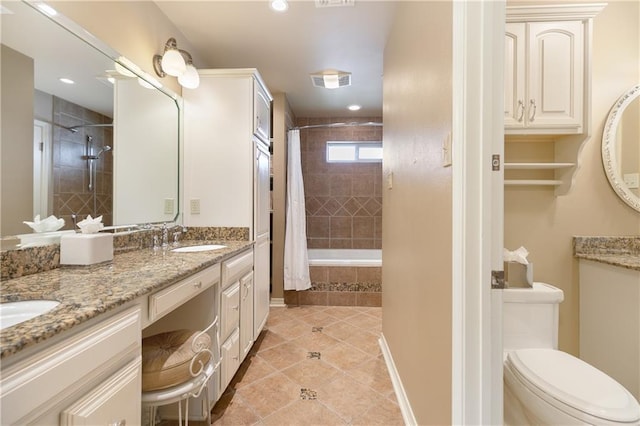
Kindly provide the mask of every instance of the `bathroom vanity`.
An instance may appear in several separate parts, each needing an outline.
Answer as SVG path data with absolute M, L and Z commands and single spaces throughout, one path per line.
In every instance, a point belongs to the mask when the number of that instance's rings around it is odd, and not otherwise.
M 608 374 L 628 389 L 636 398 L 640 400 L 640 266 L 639 237 L 621 237 L 601 238 L 575 237 L 574 242 L 575 255 L 579 260 L 580 294 L 580 358 Z
M 0 331 L 0 352 L 2 367 L 0 383 L 0 424 L 141 424 L 141 339 L 147 335 L 180 328 L 204 328 L 218 315 L 221 324 L 231 324 L 232 333 L 243 339 L 243 344 L 227 349 L 218 344 L 213 354 L 222 360 L 223 368 L 230 379 L 253 342 L 253 308 L 240 296 L 251 294 L 250 284 L 253 274 L 253 243 L 248 241 L 224 241 L 224 248 L 213 251 L 178 253 L 167 250 L 143 249 L 117 255 L 112 262 L 86 267 L 66 267 L 4 281 L 2 287 L 2 302 L 35 299 L 59 300 L 60 305 L 45 314 Z M 222 282 L 229 288 L 238 288 L 238 301 L 221 310 L 219 302 L 225 299 Z M 213 377 L 207 389 L 211 406 L 225 388 L 219 388 L 220 379 L 218 372 Z M 192 407 L 192 413 L 204 415 L 211 407 L 198 406 L 199 400 Z M 213 341 L 220 343 L 217 329 L 212 331 Z

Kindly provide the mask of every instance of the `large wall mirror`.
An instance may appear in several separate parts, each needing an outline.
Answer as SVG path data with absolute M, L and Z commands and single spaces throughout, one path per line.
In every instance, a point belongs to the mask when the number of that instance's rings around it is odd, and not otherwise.
M 2 237 L 32 233 L 31 229 L 22 221 L 32 221 L 37 214 L 42 219 L 51 215 L 65 219 L 64 229 L 74 229 L 74 223 L 88 216 L 102 216 L 105 226 L 115 226 L 174 221 L 178 217 L 179 195 L 179 135 L 180 101 L 176 96 L 99 40 L 62 16 L 49 16 L 30 2 L 3 2 L 1 18 L 2 68 L 2 173 L 1 231 Z M 61 77 L 73 80 L 73 84 L 61 82 Z
M 621 199 L 631 207 L 640 212 L 640 85 L 636 85 L 621 96 L 614 105 L 610 112 L 605 125 L 602 143 L 602 155 L 605 171 L 610 184 Z

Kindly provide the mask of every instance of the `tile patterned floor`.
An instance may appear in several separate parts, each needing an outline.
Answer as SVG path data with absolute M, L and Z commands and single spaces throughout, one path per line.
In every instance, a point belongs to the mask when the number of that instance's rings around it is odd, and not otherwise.
M 212 425 L 402 425 L 403 421 L 381 351 L 377 341 L 381 331 L 381 308 L 324 306 L 302 306 L 287 308 L 272 308 L 266 327 L 224 394 L 212 410 Z

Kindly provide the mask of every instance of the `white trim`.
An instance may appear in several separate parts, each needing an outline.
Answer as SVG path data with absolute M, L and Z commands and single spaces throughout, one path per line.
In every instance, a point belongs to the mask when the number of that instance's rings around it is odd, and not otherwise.
M 378 341 L 391 379 L 395 393 L 404 422 L 405 425 L 409 426 L 418 425 L 417 421 L 412 411 L 411 406 L 404 388 L 399 374 L 395 366 L 391 353 L 383 333 L 382 332 Z
M 284 298 L 277 298 L 271 297 L 270 302 L 270 307 L 284 307 L 288 306 L 285 304 Z
M 537 21 L 579 20 L 590 19 L 595 17 L 599 12 L 603 10 L 607 3 L 593 3 L 589 4 L 576 4 L 554 5 L 540 5 L 510 6 L 506 8 L 506 22 Z
M 452 232 L 453 291 L 452 310 L 452 392 L 451 416 L 453 424 L 502 424 L 502 371 L 495 359 L 497 346 L 501 350 L 501 339 L 493 339 L 497 322 L 491 319 L 497 316 L 492 311 L 490 283 L 492 265 L 494 269 L 496 247 L 502 244 L 502 215 L 495 216 L 496 208 L 502 198 L 502 175 L 491 171 L 492 154 L 502 154 L 500 149 L 504 130 L 502 101 L 504 89 L 502 81 L 504 45 L 505 1 L 489 2 L 453 2 L 453 101 L 452 146 L 453 166 L 452 201 L 453 205 Z

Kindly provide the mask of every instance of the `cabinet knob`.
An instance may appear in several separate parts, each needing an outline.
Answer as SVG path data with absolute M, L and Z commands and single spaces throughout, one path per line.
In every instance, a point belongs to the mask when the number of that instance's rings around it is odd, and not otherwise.
M 239 307 L 238 305 L 234 306 L 233 305 L 232 309 L 238 311 Z
M 126 419 L 120 419 L 122 420 L 110 422 L 108 426 L 126 426 Z
M 203 282 L 199 281 L 193 284 L 195 288 L 200 288 L 202 287 L 202 283 Z

